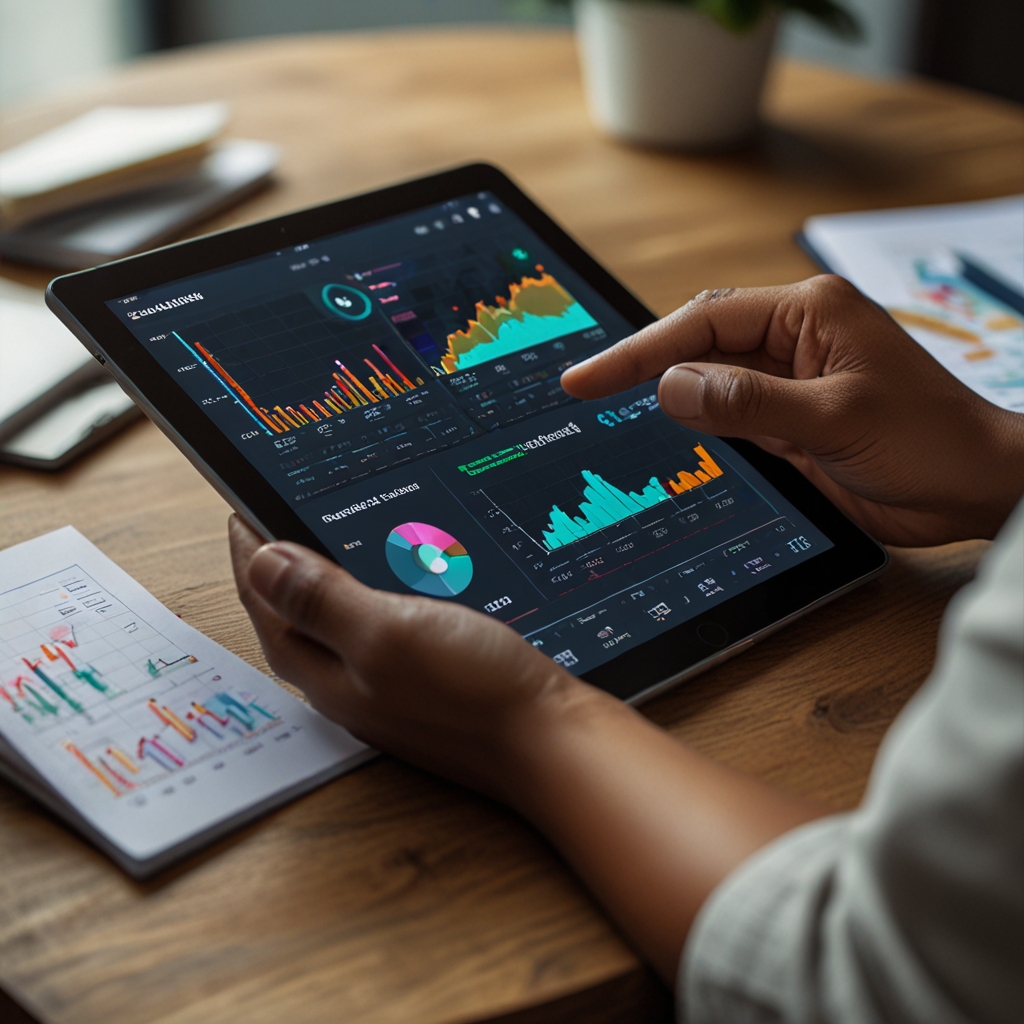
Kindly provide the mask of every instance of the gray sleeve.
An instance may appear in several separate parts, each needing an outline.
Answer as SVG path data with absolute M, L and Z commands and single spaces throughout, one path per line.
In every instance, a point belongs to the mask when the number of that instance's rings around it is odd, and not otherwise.
M 1021 503 L 983 563 L 978 580 L 956 597 L 945 619 L 935 672 L 897 719 L 881 747 L 864 803 L 856 812 L 825 818 L 785 835 L 748 860 L 713 892 L 694 924 L 679 967 L 679 1013 L 685 1024 L 719 1024 L 908 1022 L 919 1024 L 989 1024 L 1024 1021 L 1024 507 Z

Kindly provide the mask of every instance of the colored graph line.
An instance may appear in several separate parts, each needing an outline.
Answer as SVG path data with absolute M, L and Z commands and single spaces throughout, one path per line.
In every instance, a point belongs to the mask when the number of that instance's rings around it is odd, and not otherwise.
M 193 656 L 189 655 L 183 655 L 182 657 L 170 662 L 158 658 L 155 663 L 151 658 L 147 662 L 147 672 L 154 678 L 186 663 L 195 663 L 197 659 Z
M 184 762 L 174 757 L 156 741 L 143 738 L 139 741 L 138 750 L 138 757 L 140 761 L 148 757 L 166 771 L 173 771 Z
M 21 694 L 22 698 L 39 713 L 45 715 L 57 715 L 59 710 L 57 706 L 49 702 L 44 696 L 40 694 L 32 687 L 26 683 L 15 684 Z M 31 696 L 31 699 L 25 697 L 24 692 L 26 689 Z
M 200 726 L 213 735 L 216 739 L 220 740 L 223 739 L 223 734 L 213 727 L 204 717 L 201 716 L 194 719 L 197 723 Z
M 411 379 L 403 373 L 378 345 L 372 344 L 376 359 L 389 369 L 383 372 L 371 358 L 362 359 L 371 372 L 363 381 L 338 359 L 334 361 L 339 370 L 331 373 L 332 381 L 321 397 L 291 405 L 274 405 L 272 409 L 258 405 L 217 359 L 201 344 L 190 345 L 175 332 L 171 332 L 260 427 L 266 434 L 280 434 L 337 416 L 352 410 L 397 397 L 424 384 L 422 378 Z
M 477 301 L 475 308 L 476 318 L 469 320 L 467 327 L 449 335 L 447 351 L 441 358 L 441 368 L 448 374 L 532 347 L 598 325 L 594 319 L 554 277 L 538 266 L 539 277 L 524 276 L 520 282 L 509 284 L 509 298 L 495 296 L 496 306 Z
M 33 663 L 26 658 L 22 658 L 23 663 L 59 698 L 75 711 L 80 713 L 85 710 L 82 705 L 64 691 L 62 687 L 41 670 L 39 662 Z
M 184 346 L 198 363 L 204 367 L 225 390 L 229 394 L 234 393 L 236 401 L 266 434 L 271 434 L 271 430 L 261 421 L 249 406 L 252 406 L 251 399 L 247 404 L 242 398 L 244 391 L 239 394 L 240 389 L 232 388 L 204 358 L 176 332 L 171 332 L 176 339 Z
M 51 639 L 54 643 L 60 643 L 70 648 L 76 647 L 77 643 L 74 631 L 74 627 L 66 624 L 61 624 L 51 628 L 49 635 Z
M 255 702 L 255 700 L 248 701 L 248 706 L 264 717 L 270 720 L 274 720 L 275 716 Z
M 188 742 L 192 742 L 196 737 L 196 732 L 176 715 L 172 710 L 165 705 L 161 707 L 152 698 L 147 701 L 147 706 L 163 724 L 172 728 Z
M 138 766 L 134 764 L 129 756 L 117 747 L 111 746 L 106 749 L 107 755 L 115 759 L 124 767 L 133 774 L 138 774 L 139 770 Z
M 100 756 L 98 760 L 103 769 L 118 782 L 127 789 L 134 789 L 135 785 L 119 773 Z
M 75 757 L 78 762 L 96 778 L 115 796 L 122 795 L 113 782 L 90 761 L 75 744 L 70 741 L 64 741 L 62 746 Z
M 228 720 L 220 717 L 208 709 L 203 705 L 197 702 L 193 702 L 192 706 L 197 711 L 200 716 L 208 715 L 221 725 L 222 727 L 226 727 L 229 723 Z
M 75 677 L 85 682 L 98 692 L 105 693 L 110 688 L 97 677 L 101 674 L 91 666 L 86 669 L 78 669 L 66 652 L 60 647 L 55 645 L 52 649 L 43 643 L 39 648 L 49 662 L 63 661 Z M 72 642 L 71 647 L 75 646 Z
M 624 492 L 592 471 L 583 469 L 583 501 L 579 503 L 578 515 L 570 516 L 556 505 L 552 507 L 547 530 L 542 530 L 544 543 L 549 552 L 580 540 L 665 501 L 671 497 L 702 486 L 724 473 L 702 445 L 697 445 L 693 450 L 699 459 L 698 468 L 694 473 L 682 471 L 664 484 L 652 476 L 641 492 Z

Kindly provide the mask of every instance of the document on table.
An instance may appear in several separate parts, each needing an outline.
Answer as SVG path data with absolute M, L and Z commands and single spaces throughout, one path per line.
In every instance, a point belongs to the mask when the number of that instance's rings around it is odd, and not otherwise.
M 1006 409 L 1024 412 L 1024 199 L 1024 195 L 978 202 L 810 218 L 804 225 L 803 240 L 824 267 L 843 276 L 886 309 L 941 364 L 986 399 Z
M 372 757 L 375 753 L 234 655 L 183 622 L 73 528 L 67 527 L 0 552 L 0 772 L 50 806 L 136 877 L 144 877 L 232 829 Z

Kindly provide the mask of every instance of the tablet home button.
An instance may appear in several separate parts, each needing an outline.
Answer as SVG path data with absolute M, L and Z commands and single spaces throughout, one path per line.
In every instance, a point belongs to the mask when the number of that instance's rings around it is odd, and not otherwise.
M 715 623 L 704 623 L 697 628 L 697 634 L 705 643 L 718 648 L 724 647 L 729 641 L 729 632 L 722 626 Z

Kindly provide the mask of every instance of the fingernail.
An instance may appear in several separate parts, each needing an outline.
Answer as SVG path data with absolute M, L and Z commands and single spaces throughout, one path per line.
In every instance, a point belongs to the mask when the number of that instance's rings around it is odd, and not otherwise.
M 254 555 L 249 566 L 249 580 L 254 589 L 264 597 L 270 598 L 276 589 L 278 581 L 283 573 L 293 564 L 294 560 L 289 550 L 280 545 L 271 543 L 263 545 Z
M 701 393 L 702 375 L 695 371 L 684 367 L 672 367 L 664 374 L 659 389 L 659 403 L 664 411 L 670 416 L 682 419 L 698 418 L 703 412 Z

